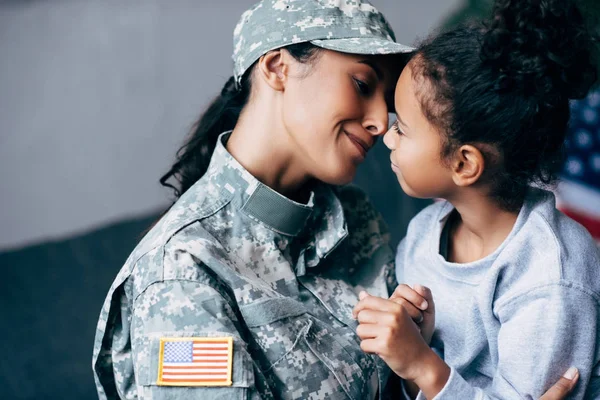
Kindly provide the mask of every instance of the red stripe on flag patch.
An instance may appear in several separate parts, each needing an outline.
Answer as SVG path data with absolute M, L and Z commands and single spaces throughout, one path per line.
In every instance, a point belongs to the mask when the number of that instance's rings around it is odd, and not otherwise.
M 232 386 L 233 339 L 229 337 L 221 338 L 209 338 L 187 337 L 185 338 L 161 338 L 159 357 L 159 368 L 157 384 L 167 386 Z

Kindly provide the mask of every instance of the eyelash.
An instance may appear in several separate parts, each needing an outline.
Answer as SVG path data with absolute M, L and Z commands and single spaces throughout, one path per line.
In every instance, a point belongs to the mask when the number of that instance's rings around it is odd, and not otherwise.
M 397 121 L 392 124 L 392 130 L 393 130 L 399 135 L 404 135 L 404 134 L 399 127 L 398 122 L 399 121 Z
M 354 78 L 353 78 L 357 88 L 359 92 L 363 95 L 368 95 L 370 92 L 370 88 L 368 84 L 358 79 Z

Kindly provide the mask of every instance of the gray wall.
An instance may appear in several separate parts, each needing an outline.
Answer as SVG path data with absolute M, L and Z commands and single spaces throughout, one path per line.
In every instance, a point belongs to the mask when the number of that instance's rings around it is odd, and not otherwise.
M 139 215 L 161 208 L 168 203 L 168 191 L 160 187 L 157 180 L 166 170 L 190 125 L 201 109 L 221 87 L 231 72 L 230 58 L 232 30 L 239 16 L 252 2 L 239 0 L 204 1 L 200 0 L 93 0 L 0 1 L 0 248 L 10 248 L 58 236 L 69 235 L 128 216 Z M 401 42 L 413 43 L 416 36 L 423 36 L 461 2 L 457 0 L 374 0 L 375 5 L 389 17 Z

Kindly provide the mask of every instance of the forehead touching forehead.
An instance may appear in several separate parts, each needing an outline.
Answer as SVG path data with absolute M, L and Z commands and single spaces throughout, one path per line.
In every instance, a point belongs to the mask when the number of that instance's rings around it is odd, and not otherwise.
M 432 83 L 424 73 L 425 63 L 427 62 L 420 54 L 411 54 L 407 60 L 404 67 L 400 72 L 400 77 L 397 85 L 395 89 L 395 97 L 394 104 L 397 111 L 400 107 L 402 101 L 406 101 L 408 97 L 414 98 L 422 112 L 429 118 L 435 119 L 433 115 L 428 115 L 432 110 L 435 106 L 437 95 L 434 87 Z
M 396 54 L 383 56 L 379 56 L 389 72 L 390 79 L 388 84 L 388 88 L 386 91 L 386 101 L 388 105 L 388 111 L 391 113 L 395 113 L 395 93 L 401 74 L 406 68 L 413 56 L 412 52 L 403 54 Z

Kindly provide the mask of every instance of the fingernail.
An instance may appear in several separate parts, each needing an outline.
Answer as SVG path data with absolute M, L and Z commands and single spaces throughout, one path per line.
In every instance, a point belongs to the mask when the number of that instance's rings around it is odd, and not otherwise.
M 359 299 L 361 300 L 369 296 L 367 292 L 365 291 L 361 291 L 359 294 Z
M 573 380 L 577 374 L 578 372 L 577 368 L 573 367 L 572 367 L 568 369 L 563 376 L 565 378 L 569 380 Z
M 424 300 L 421 304 L 421 308 L 422 310 L 426 310 L 428 307 L 428 302 Z

